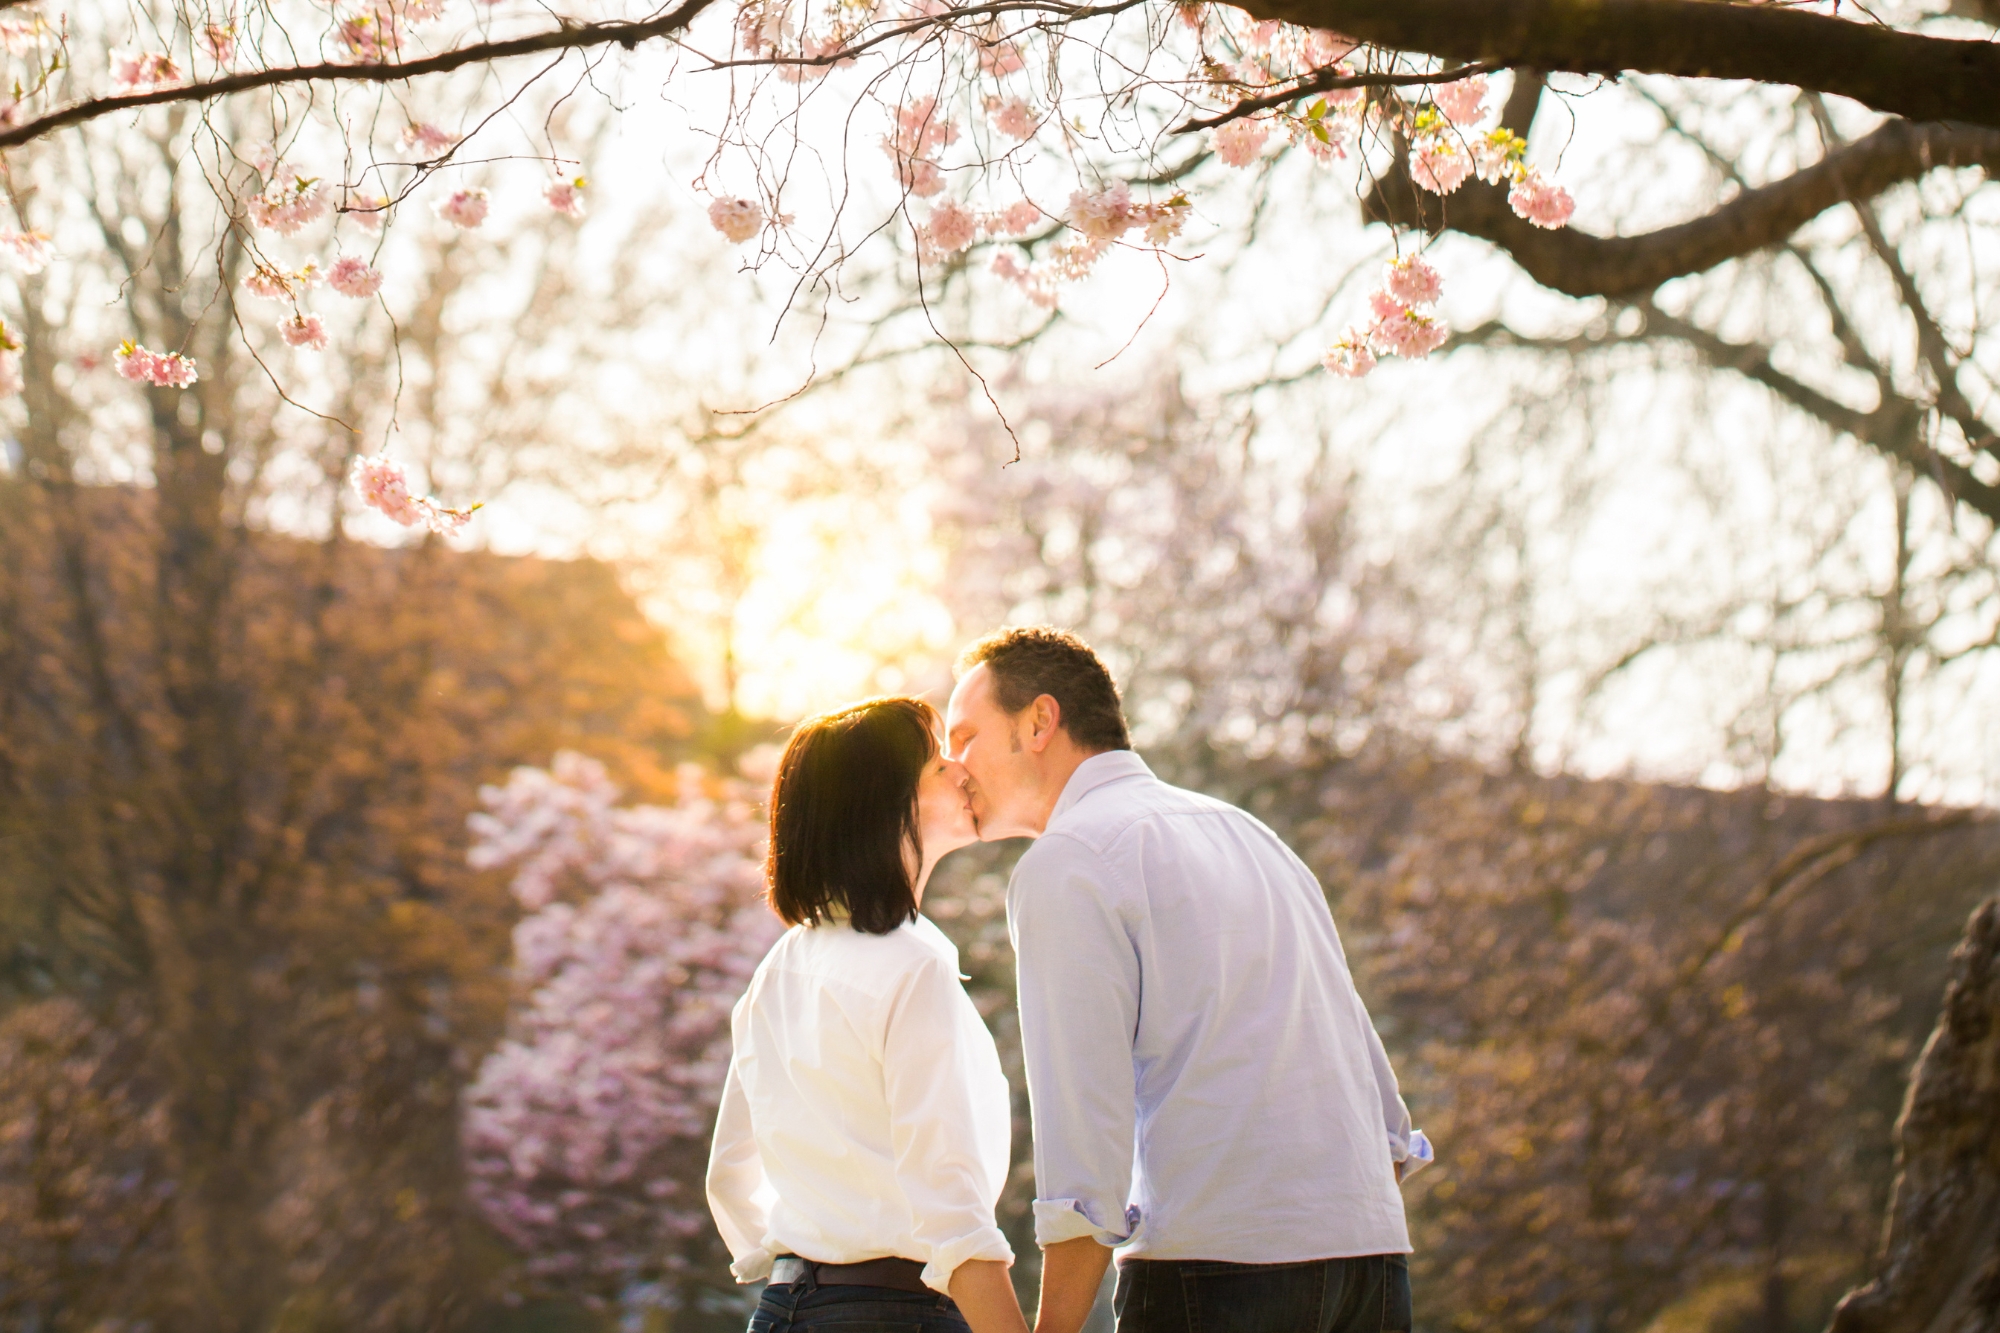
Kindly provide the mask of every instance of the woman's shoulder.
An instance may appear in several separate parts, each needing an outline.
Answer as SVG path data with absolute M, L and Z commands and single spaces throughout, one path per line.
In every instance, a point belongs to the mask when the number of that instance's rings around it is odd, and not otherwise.
M 957 950 L 934 924 L 921 916 L 882 934 L 860 931 L 844 920 L 790 928 L 767 957 L 763 966 L 816 973 L 830 981 L 842 981 L 872 990 L 888 989 L 909 975 L 930 968 L 942 967 L 957 974 Z

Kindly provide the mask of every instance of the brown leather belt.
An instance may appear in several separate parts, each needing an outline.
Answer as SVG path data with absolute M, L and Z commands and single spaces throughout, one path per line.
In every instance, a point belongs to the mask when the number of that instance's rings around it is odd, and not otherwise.
M 935 1294 L 922 1280 L 923 1263 L 898 1257 L 887 1257 L 846 1264 L 829 1264 L 808 1260 L 792 1255 L 780 1255 L 774 1261 L 771 1281 L 773 1285 L 786 1285 L 804 1278 L 819 1286 L 871 1286 L 924 1294 Z M 795 1265 L 798 1271 L 790 1271 Z

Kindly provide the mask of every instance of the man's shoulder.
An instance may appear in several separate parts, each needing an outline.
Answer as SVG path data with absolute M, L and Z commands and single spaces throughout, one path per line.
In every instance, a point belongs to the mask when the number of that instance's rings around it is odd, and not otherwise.
M 1161 832 L 1171 837 L 1181 821 L 1210 819 L 1243 820 L 1262 827 L 1254 817 L 1227 802 L 1168 784 L 1150 775 L 1130 777 L 1095 789 L 1056 818 L 1023 854 L 1016 866 L 1016 877 L 1041 878 L 1074 866 L 1111 872 L 1137 855 L 1148 832 Z

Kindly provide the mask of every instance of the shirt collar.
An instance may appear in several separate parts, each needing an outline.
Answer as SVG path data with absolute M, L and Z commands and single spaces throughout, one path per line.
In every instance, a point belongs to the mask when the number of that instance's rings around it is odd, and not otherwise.
M 1139 776 L 1153 776 L 1145 761 L 1131 750 L 1115 750 L 1098 753 L 1086 759 L 1073 771 L 1049 816 L 1046 827 L 1052 825 L 1090 791 L 1116 781 Z

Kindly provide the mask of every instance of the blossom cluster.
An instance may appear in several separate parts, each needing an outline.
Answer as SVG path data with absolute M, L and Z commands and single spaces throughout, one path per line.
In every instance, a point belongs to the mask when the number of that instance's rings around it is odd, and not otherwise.
M 126 380 L 148 383 L 158 387 L 187 388 L 198 380 L 195 362 L 179 353 L 159 353 L 151 351 L 127 339 L 113 352 L 118 372 Z
M 161 52 L 118 50 L 111 53 L 110 70 L 113 87 L 118 93 L 133 93 L 180 83 L 184 80 L 184 73 L 171 55 Z
M 641 1283 L 670 1282 L 690 1246 L 709 1226 L 702 1186 L 708 1140 L 729 1056 L 729 1012 L 780 926 L 761 901 L 763 823 L 749 785 L 683 768 L 674 804 L 621 806 L 619 789 L 595 760 L 565 751 L 548 769 L 518 768 L 504 786 L 482 788 L 483 810 L 471 816 L 473 866 L 512 869 L 511 891 L 525 913 L 514 931 L 515 976 L 520 992 L 505 1039 L 484 1061 L 466 1096 L 462 1141 L 472 1200 L 486 1218 L 527 1256 L 530 1276 L 582 1295 L 616 1294 Z
M 942 151 L 958 139 L 958 128 L 942 114 L 935 97 L 924 97 L 898 108 L 893 132 L 882 140 L 883 149 L 896 164 L 900 183 L 910 194 L 927 199 L 943 190 L 944 180 L 938 161 Z
M 248 216 L 254 226 L 286 236 L 294 235 L 326 214 L 331 206 L 323 181 L 315 177 L 302 177 L 290 166 L 276 165 L 269 169 L 265 189 L 247 201 Z
M 718 197 L 712 201 L 708 209 L 708 215 L 712 226 L 732 242 L 742 242 L 752 239 L 764 229 L 765 215 L 760 204 L 750 198 Z
M 4 252 L 19 271 L 25 275 L 31 276 L 42 272 L 54 256 L 53 243 L 47 234 L 38 230 L 0 230 L 0 252 Z
M 1415 359 L 1425 357 L 1442 345 L 1450 330 L 1431 310 L 1442 294 L 1442 280 L 1434 268 L 1419 255 L 1407 255 L 1387 265 L 1381 285 L 1368 297 L 1372 319 L 1366 326 L 1351 328 L 1323 354 L 1322 363 L 1331 373 L 1357 379 L 1373 371 L 1379 355 L 1394 355 Z
M 1470 130 L 1488 115 L 1486 77 L 1478 75 L 1444 85 L 1434 95 L 1435 110 L 1418 114 L 1409 152 L 1409 174 L 1414 183 L 1433 194 L 1450 195 L 1474 175 L 1487 184 L 1510 184 L 1509 203 L 1517 215 L 1539 227 L 1557 229 L 1567 225 L 1575 205 L 1566 190 L 1548 181 L 1525 161 L 1526 142 L 1502 126 L 1480 133 Z
M 454 535 L 463 528 L 480 505 L 476 504 L 466 509 L 453 509 L 429 496 L 414 496 L 403 465 L 382 455 L 357 457 L 351 471 L 351 484 L 363 502 L 403 526 L 410 527 L 421 525 L 440 535 Z M 315 317 L 303 317 L 311 323 L 302 329 L 296 342 L 287 324 L 286 341 L 308 346 L 310 338 L 319 337 L 319 346 L 324 346 L 324 333 Z

